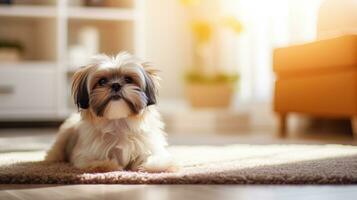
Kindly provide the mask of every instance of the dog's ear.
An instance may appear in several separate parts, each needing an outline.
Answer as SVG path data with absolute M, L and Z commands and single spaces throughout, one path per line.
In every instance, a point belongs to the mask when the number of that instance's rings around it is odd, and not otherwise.
M 89 95 L 87 85 L 87 80 L 89 71 L 89 67 L 85 66 L 76 71 L 73 77 L 72 88 L 72 93 L 74 100 L 74 101 L 78 108 L 84 109 L 88 109 L 89 105 Z
M 156 102 L 156 98 L 157 92 L 155 86 L 152 79 L 149 75 L 145 75 L 146 88 L 145 89 L 145 94 L 147 98 L 147 106 L 153 105 L 156 104 L 157 100 Z
M 145 94 L 147 98 L 147 106 L 153 105 L 157 103 L 157 100 L 159 82 L 159 78 L 157 74 L 158 70 L 154 69 L 149 63 L 144 63 L 143 66 L 145 72 L 144 75 L 146 84 L 145 93 Z

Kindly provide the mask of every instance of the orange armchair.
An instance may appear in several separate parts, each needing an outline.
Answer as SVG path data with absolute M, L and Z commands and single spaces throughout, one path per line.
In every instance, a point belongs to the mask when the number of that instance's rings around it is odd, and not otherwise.
M 279 114 L 280 122 L 280 126 L 279 131 L 281 136 L 285 136 L 287 131 L 286 121 L 289 113 L 302 113 L 320 117 L 339 118 L 350 118 L 352 123 L 353 133 L 357 138 L 357 35 L 349 35 L 341 37 L 313 42 L 307 44 L 275 49 L 273 59 L 273 68 L 276 75 L 274 102 L 274 111 Z

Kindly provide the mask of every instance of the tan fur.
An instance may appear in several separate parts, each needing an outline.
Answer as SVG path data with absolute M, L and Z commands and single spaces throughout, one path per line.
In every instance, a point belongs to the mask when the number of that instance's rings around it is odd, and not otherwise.
M 134 170 L 152 172 L 172 171 L 177 168 L 166 149 L 167 144 L 163 130 L 163 124 L 161 121 L 155 105 L 141 107 L 142 103 L 147 101 L 143 91 L 148 87 L 145 82 L 140 66 L 154 82 L 155 90 L 158 85 L 158 80 L 157 71 L 147 64 L 139 61 L 128 54 L 122 53 L 113 58 L 103 55 L 98 56 L 86 67 L 81 69 L 75 74 L 72 87 L 75 98 L 80 98 L 80 88 L 87 87 L 90 99 L 88 108 L 80 108 L 79 114 L 75 114 L 68 118 L 60 128 L 56 141 L 48 152 L 45 159 L 48 161 L 67 161 L 71 163 L 76 167 L 90 171 L 95 171 Z M 111 77 L 121 77 L 120 73 L 126 73 L 123 67 L 129 69 L 130 73 L 133 77 L 134 83 L 123 85 L 122 90 L 120 94 L 126 95 L 129 101 L 140 108 L 139 112 L 133 112 L 126 117 L 115 119 L 109 119 L 106 115 L 106 110 L 103 116 L 99 116 L 94 105 L 101 103 L 111 95 L 113 91 L 108 87 L 101 86 L 97 89 L 96 85 L 101 76 Z M 92 95 L 97 92 L 101 95 Z M 109 104 L 115 100 L 110 100 Z M 130 88 L 136 88 L 132 91 Z M 109 106 L 105 107 L 113 109 Z

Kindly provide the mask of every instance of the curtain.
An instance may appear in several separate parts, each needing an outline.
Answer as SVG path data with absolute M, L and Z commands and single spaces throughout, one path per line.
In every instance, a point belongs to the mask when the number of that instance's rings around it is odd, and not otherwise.
M 221 0 L 221 8 L 222 15 L 232 15 L 242 22 L 244 29 L 242 33 L 237 37 L 230 37 L 226 35 L 222 41 L 222 46 L 231 45 L 226 52 L 226 58 L 223 56 L 221 61 L 229 65 L 234 65 L 240 74 L 240 80 L 237 101 L 265 101 L 270 101 L 273 93 L 274 79 L 274 75 L 272 71 L 272 55 L 274 48 L 313 41 L 316 37 L 316 28 L 318 12 L 322 0 Z

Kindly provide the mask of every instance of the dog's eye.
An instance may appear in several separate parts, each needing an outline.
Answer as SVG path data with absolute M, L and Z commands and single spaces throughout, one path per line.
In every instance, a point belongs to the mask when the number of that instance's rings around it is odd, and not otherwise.
M 105 78 L 101 78 L 98 82 L 98 84 L 101 86 L 103 86 L 109 81 Z
M 126 83 L 133 83 L 133 79 L 131 77 L 127 76 L 124 78 L 124 79 Z

